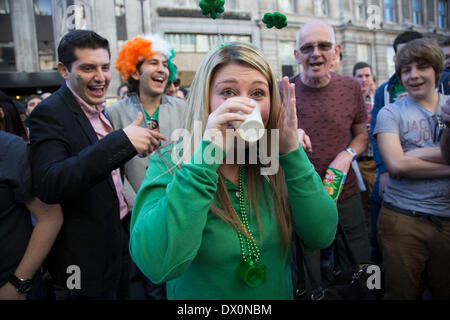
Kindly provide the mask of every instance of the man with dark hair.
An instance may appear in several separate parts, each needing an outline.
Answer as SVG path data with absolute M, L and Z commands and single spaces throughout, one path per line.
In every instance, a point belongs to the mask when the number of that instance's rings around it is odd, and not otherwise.
M 371 216 L 370 220 L 371 228 L 370 233 L 371 261 L 381 265 L 381 254 L 379 250 L 377 239 L 377 222 L 385 187 L 389 178 L 389 174 L 386 170 L 383 160 L 379 151 L 377 141 L 373 135 L 373 128 L 375 128 L 377 116 L 381 108 L 388 104 L 393 103 L 406 95 L 405 89 L 399 81 L 395 73 L 389 80 L 381 85 L 376 91 L 374 105 L 372 111 L 371 122 L 370 126 L 371 130 L 369 135 L 371 144 L 373 149 L 373 155 L 376 166 L 376 178 L 370 198 L 370 206 Z M 422 34 L 415 31 L 405 31 L 396 37 L 393 44 L 394 50 L 396 54 L 410 41 L 415 39 L 424 38 Z M 393 57 L 395 63 L 396 56 Z
M 175 81 L 168 81 L 166 86 L 165 93 L 166 95 L 171 96 L 176 96 L 177 91 L 181 83 L 180 79 L 176 79 Z
M 46 203 L 60 203 L 64 214 L 64 223 L 48 259 L 48 267 L 54 281 L 57 299 L 108 299 L 127 298 L 127 288 L 122 282 L 127 283 L 130 258 L 128 254 L 128 234 L 129 209 L 122 192 L 123 186 L 119 168 L 138 153 L 146 155 L 153 150 L 148 129 L 139 126 L 143 118 L 141 113 L 135 121 L 122 130 L 113 131 L 111 124 L 104 115 L 106 92 L 111 80 L 109 42 L 91 30 L 76 30 L 64 35 L 58 47 L 59 58 L 58 71 L 65 81 L 58 91 L 42 102 L 30 117 L 30 155 L 34 188 L 38 196 Z
M 28 96 L 26 104 L 26 114 L 28 115 L 32 114 L 31 113 L 38 104 L 43 101 L 43 98 L 41 96 L 32 94 L 34 95 L 32 95 Z
M 176 68 L 171 61 L 174 56 L 173 49 L 169 43 L 157 34 L 141 37 L 136 37 L 125 43 L 118 55 L 116 67 L 122 74 L 122 79 L 128 83 L 129 91 L 128 97 L 109 106 L 106 111 L 106 115 L 111 122 L 114 129 L 119 129 L 131 124 L 139 113 L 144 114 L 146 121 L 140 125 L 144 128 L 149 128 L 151 134 L 155 133 L 152 143 L 152 148 L 157 148 L 162 141 L 159 137 L 164 136 L 168 141 L 175 129 L 181 128 L 181 124 L 186 107 L 185 102 L 179 99 L 165 94 L 165 89 L 168 82 L 176 82 Z M 140 157 L 136 156 L 124 165 L 124 193 L 129 205 L 133 206 L 136 195 L 144 179 L 149 163 L 150 157 Z M 161 285 L 154 285 L 144 278 L 143 283 L 144 292 L 147 299 L 157 300 L 165 298 L 165 287 Z
M 58 47 L 58 55 L 59 61 L 67 70 L 71 70 L 72 66 L 72 63 L 78 59 L 75 51 L 78 49 L 104 49 L 110 58 L 110 51 L 109 44 L 108 40 L 102 37 L 94 32 L 84 32 L 81 30 L 76 30 L 67 34 L 62 38 Z
M 371 144 L 369 144 L 366 150 L 358 156 L 357 161 L 366 190 L 361 193 L 364 208 L 366 215 L 366 220 L 370 230 L 370 195 L 372 191 L 376 176 L 375 172 L 376 168 L 374 159 L 373 158 L 373 152 Z M 370 132 L 371 115 L 374 101 L 374 92 L 371 92 L 375 86 L 372 68 L 367 62 L 357 62 L 353 68 L 353 77 L 357 80 L 360 85 L 368 118 L 367 119 L 367 130 Z
M 31 113 L 38 104 L 44 100 L 40 95 L 33 95 L 35 94 L 28 96 L 27 100 L 26 101 L 26 108 L 25 113 L 26 111 L 26 117 L 24 121 L 25 126 L 28 128 L 29 126 L 29 117 Z
M 114 129 L 122 128 L 133 122 L 139 112 L 144 114 L 146 121 L 141 124 L 142 127 L 149 128 L 151 133 L 163 134 L 168 140 L 174 130 L 180 128 L 181 121 L 185 110 L 185 103 L 179 99 L 164 94 L 167 83 L 176 81 L 176 69 L 171 61 L 174 55 L 173 50 L 169 43 L 157 34 L 144 37 L 136 37 L 126 43 L 119 53 L 116 66 L 122 75 L 122 79 L 127 81 L 129 89 L 129 97 L 111 105 L 106 109 L 106 114 Z M 131 185 L 132 189 L 128 190 L 125 194 L 130 205 L 134 204 L 134 199 L 144 178 L 149 159 L 148 157 L 135 157 L 125 165 L 125 177 Z M 161 141 L 155 138 L 152 142 L 154 148 L 158 147 Z

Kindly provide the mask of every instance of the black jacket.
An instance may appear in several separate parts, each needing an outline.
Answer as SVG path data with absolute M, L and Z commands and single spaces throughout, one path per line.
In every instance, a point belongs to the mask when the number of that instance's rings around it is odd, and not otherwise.
M 121 271 L 121 226 L 119 212 L 119 203 L 111 173 L 137 154 L 135 149 L 123 130 L 117 130 L 99 141 L 93 128 L 65 83 L 61 88 L 37 107 L 30 117 L 30 159 L 33 177 L 33 184 L 36 195 L 43 201 L 50 204 L 60 203 L 64 214 L 64 223 L 48 258 L 48 268 L 56 284 L 66 288 L 67 278 L 73 274 L 68 271 L 68 267 L 74 265 L 79 267 L 81 272 L 81 288 L 78 293 L 94 297 L 99 297 L 116 287 Z

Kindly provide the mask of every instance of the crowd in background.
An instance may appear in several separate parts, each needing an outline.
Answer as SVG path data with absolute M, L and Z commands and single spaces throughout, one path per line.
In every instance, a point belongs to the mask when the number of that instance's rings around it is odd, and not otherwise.
M 339 74 L 342 67 L 341 45 L 336 42 L 333 28 L 320 20 L 312 20 L 299 29 L 294 57 L 304 71 L 276 83 L 268 64 L 258 49 L 236 44 L 223 44 L 206 56 L 189 89 L 181 87 L 169 42 L 157 35 L 136 37 L 125 44 L 115 64 L 124 81 L 117 89 L 117 101 L 107 107 L 105 101 L 112 68 L 108 40 L 91 31 L 77 30 L 64 36 L 58 47 L 58 70 L 65 82 L 57 92 L 28 96 L 25 107 L 1 92 L 0 101 L 0 299 L 233 299 L 293 299 L 298 273 L 289 267 L 306 259 L 323 290 L 331 285 L 338 270 L 351 267 L 352 262 L 341 234 L 336 233 L 338 223 L 343 228 L 357 264 L 372 263 L 382 266 L 384 299 L 450 299 L 450 137 L 450 38 L 437 44 L 415 31 L 402 32 L 393 42 L 396 71 L 386 83 L 378 84 L 371 65 L 365 62 L 355 63 L 352 77 Z M 258 180 L 253 167 L 216 166 L 171 163 L 166 156 L 170 151 L 170 137 L 179 128 L 192 128 L 193 120 L 201 120 L 206 128 L 224 129 L 226 121 L 250 112 L 249 102 L 241 97 L 258 101 L 266 128 L 279 128 L 284 138 L 280 142 L 280 161 L 285 176 Z M 243 261 L 262 274 L 261 284 L 234 282 L 234 270 L 228 258 L 242 255 Z M 346 174 L 345 182 L 338 199 L 331 201 L 320 184 L 331 168 Z M 303 256 L 290 260 L 294 233 L 310 247 Z M 229 152 L 217 139 L 203 135 L 202 147 L 214 144 Z M 270 196 L 264 211 L 260 205 L 259 186 Z M 286 123 L 280 125 L 273 110 L 279 107 L 279 117 Z M 265 85 L 252 90 L 252 79 Z M 218 93 L 223 82 L 231 84 Z M 229 246 L 243 250 L 230 253 Z M 248 176 L 248 186 L 239 179 Z M 299 188 L 299 184 L 310 187 L 310 191 Z M 231 229 L 239 235 L 231 240 Z M 79 266 L 82 279 L 75 278 Z M 256 237 L 263 224 L 263 236 Z M 248 199 L 238 196 L 246 191 Z

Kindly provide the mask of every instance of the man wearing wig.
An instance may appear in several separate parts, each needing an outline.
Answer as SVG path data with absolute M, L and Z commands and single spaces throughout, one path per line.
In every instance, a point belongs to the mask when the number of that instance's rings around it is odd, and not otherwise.
M 172 61 L 175 54 L 170 44 L 158 35 L 147 35 L 133 38 L 124 45 L 118 55 L 116 67 L 122 75 L 122 79 L 128 83 L 128 97 L 113 104 L 106 110 L 106 114 L 115 130 L 128 126 L 131 122 L 150 130 L 152 144 L 149 150 L 149 154 L 159 147 L 163 141 L 168 141 L 173 131 L 179 127 L 185 110 L 185 104 L 183 100 L 164 95 L 164 90 L 168 81 L 174 81 L 176 77 L 176 69 Z M 126 199 L 130 206 L 134 205 L 134 200 L 143 180 L 149 164 L 149 157 L 138 155 L 125 164 L 124 177 L 124 191 Z M 159 288 L 152 288 L 148 298 L 159 299 L 164 295 Z

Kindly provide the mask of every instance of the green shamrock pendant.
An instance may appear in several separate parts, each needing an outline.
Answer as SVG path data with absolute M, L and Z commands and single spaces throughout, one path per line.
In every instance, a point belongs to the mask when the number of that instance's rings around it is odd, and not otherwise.
M 260 262 L 256 262 L 249 258 L 245 259 L 239 265 L 236 271 L 238 277 L 242 279 L 248 286 L 252 287 L 256 287 L 262 283 L 265 279 L 265 274 L 266 266 Z

